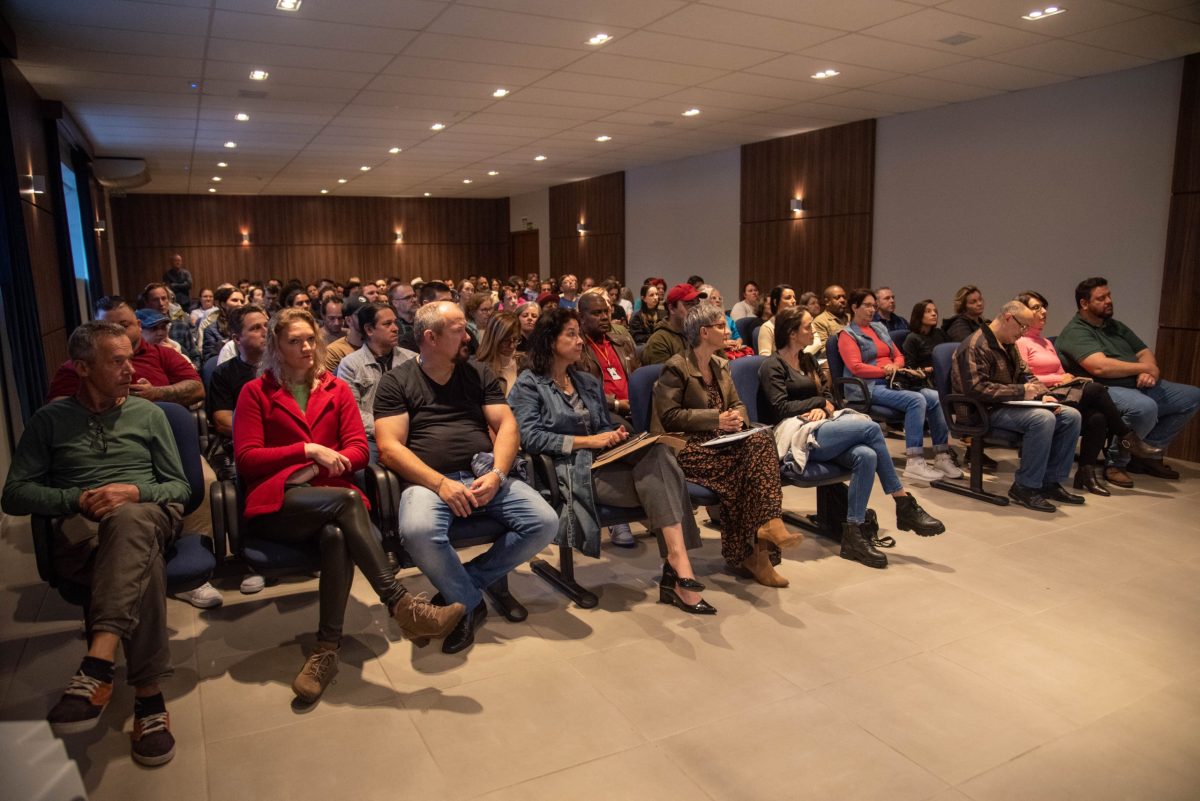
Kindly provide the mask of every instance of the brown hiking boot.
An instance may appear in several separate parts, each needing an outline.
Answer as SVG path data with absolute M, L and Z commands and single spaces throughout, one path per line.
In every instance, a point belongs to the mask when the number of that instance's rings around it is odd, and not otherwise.
M 296 696 L 302 701 L 309 704 L 316 702 L 333 679 L 338 670 L 338 646 L 328 643 L 318 643 L 317 647 L 308 658 L 299 674 L 293 682 L 292 688 Z
M 466 611 L 464 605 L 458 602 L 444 606 L 437 606 L 427 600 L 424 593 L 417 595 L 406 593 L 396 603 L 392 610 L 392 616 L 396 621 L 402 633 L 418 647 L 424 647 L 432 638 L 441 639 L 447 636 L 455 627 Z

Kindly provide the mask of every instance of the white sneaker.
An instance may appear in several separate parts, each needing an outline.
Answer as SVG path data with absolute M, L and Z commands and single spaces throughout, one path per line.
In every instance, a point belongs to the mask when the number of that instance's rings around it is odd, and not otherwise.
M 254 594 L 263 590 L 265 586 L 265 579 L 261 574 L 251 573 L 245 576 L 240 585 L 240 592 L 243 594 Z
M 636 540 L 628 524 L 617 524 L 609 528 L 611 543 L 616 546 L 628 548 L 636 546 Z
M 957 479 L 962 478 L 964 474 L 960 468 L 955 465 L 949 454 L 950 453 L 942 452 L 936 454 L 933 464 L 933 468 L 942 473 L 945 477 Z
M 184 600 L 198 608 L 212 608 L 220 606 L 223 602 L 223 598 L 220 592 L 208 582 L 189 592 L 183 593 L 178 596 L 181 600 Z
M 912 457 L 907 460 L 906 468 L 903 473 L 904 478 L 911 481 L 924 482 L 929 482 L 939 480 L 945 477 L 941 471 L 933 468 L 924 458 Z

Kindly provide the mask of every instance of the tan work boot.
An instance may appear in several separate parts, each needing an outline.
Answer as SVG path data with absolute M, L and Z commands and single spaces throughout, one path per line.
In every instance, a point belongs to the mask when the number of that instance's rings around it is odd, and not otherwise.
M 776 571 L 771 563 L 766 546 L 761 543 L 756 543 L 755 550 L 740 564 L 757 582 L 765 586 L 780 588 L 788 587 L 790 582 Z
M 308 658 L 299 674 L 293 682 L 292 688 L 296 696 L 302 701 L 310 704 L 316 702 L 333 679 L 338 670 L 338 645 L 320 642 Z
M 418 647 L 423 647 L 428 644 L 431 638 L 442 639 L 451 632 L 465 613 L 465 606 L 458 602 L 444 606 L 437 606 L 429 602 L 423 593 L 415 596 L 411 593 L 406 593 L 396 603 L 392 610 L 392 616 L 396 621 L 402 633 Z
M 780 518 L 773 518 L 758 529 L 757 534 L 758 539 L 770 542 L 781 549 L 798 545 L 803 539 L 803 535 L 797 532 L 795 533 L 788 530 Z

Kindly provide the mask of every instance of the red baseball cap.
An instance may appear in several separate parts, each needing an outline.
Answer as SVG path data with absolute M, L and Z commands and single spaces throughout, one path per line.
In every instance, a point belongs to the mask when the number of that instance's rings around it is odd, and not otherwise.
M 675 285 L 668 291 L 666 301 L 669 306 L 679 302 L 687 302 L 699 298 L 699 294 L 695 288 L 689 284 L 685 283 Z

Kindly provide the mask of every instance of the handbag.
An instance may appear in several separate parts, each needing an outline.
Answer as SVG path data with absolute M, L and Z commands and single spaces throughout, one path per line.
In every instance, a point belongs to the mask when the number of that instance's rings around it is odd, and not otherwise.
M 932 388 L 929 376 L 922 372 L 920 376 L 906 369 L 901 369 L 894 372 L 890 378 L 887 385 L 890 389 L 916 391 L 928 388 Z

